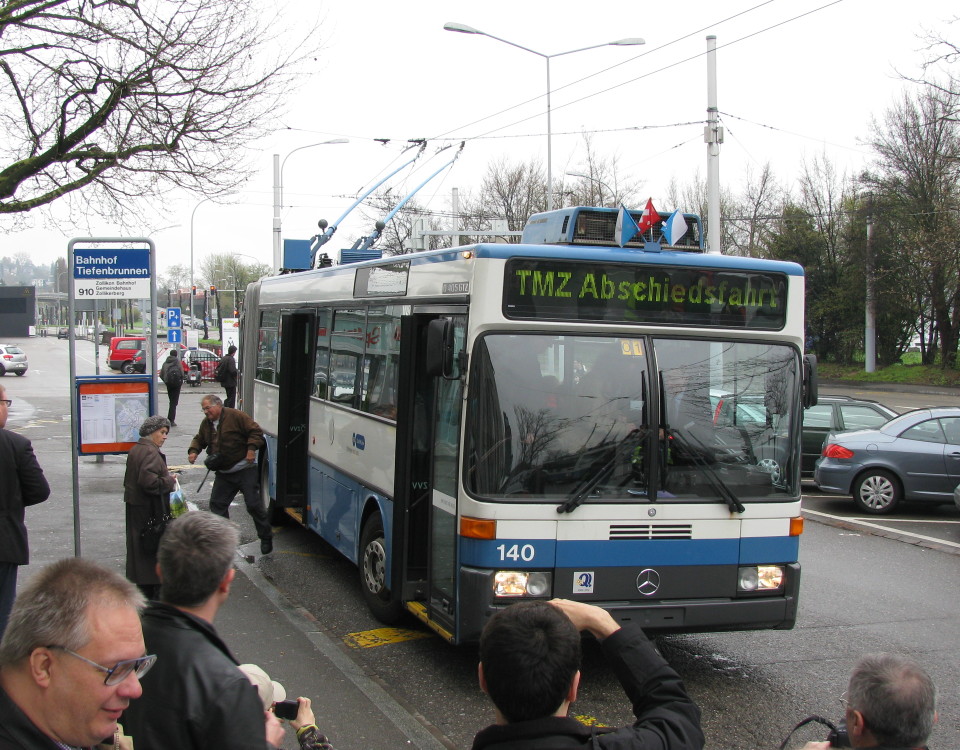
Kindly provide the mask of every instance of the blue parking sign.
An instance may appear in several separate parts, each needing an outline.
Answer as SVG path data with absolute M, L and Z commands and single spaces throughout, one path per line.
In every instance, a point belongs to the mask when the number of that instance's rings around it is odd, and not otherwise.
M 181 309 L 178 307 L 169 307 L 166 312 L 167 324 L 167 328 L 173 328 L 180 329 L 182 325 Z

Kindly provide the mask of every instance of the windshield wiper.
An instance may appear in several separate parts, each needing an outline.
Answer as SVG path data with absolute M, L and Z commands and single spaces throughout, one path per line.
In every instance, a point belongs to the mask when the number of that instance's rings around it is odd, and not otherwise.
M 641 431 L 635 428 L 616 444 L 612 458 L 605 464 L 577 490 L 564 502 L 557 507 L 557 513 L 567 513 L 571 512 L 581 505 L 595 488 L 610 475 L 626 455 L 625 447 L 632 445 L 631 440 Z
M 689 457 L 697 467 L 701 469 L 708 482 L 714 490 L 726 503 L 731 513 L 745 513 L 745 507 L 726 484 L 717 471 L 704 457 L 707 449 L 704 443 L 692 433 L 687 434 L 689 441 L 680 436 L 680 431 L 674 428 L 668 428 L 667 432 L 670 437 L 678 441 L 680 446 L 685 449 L 684 453 L 685 457 Z M 691 450 L 690 440 L 695 443 L 694 450 Z

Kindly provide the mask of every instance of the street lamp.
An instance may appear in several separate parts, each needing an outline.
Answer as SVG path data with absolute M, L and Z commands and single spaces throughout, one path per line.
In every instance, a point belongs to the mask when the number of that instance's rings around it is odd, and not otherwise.
M 348 143 L 350 139 L 338 138 L 321 142 L 310 144 L 296 148 L 289 152 L 281 163 L 279 154 L 273 154 L 273 175 L 274 179 L 273 192 L 274 203 L 273 226 L 273 258 L 274 272 L 279 272 L 281 259 L 281 223 L 282 189 L 283 184 L 282 175 L 286 160 L 294 153 L 301 150 L 321 145 L 331 145 Z
M 192 211 L 190 222 L 190 286 L 191 290 L 190 299 L 190 312 L 191 324 L 194 317 L 194 298 L 195 294 L 194 265 L 194 217 L 197 210 L 203 203 L 213 199 L 211 197 L 207 197 L 198 202 Z
M 614 202 L 616 198 L 615 192 L 608 184 L 599 179 L 586 174 L 574 172 L 566 172 L 566 175 L 579 178 L 585 179 L 589 181 L 597 183 L 600 186 L 606 187 L 611 193 L 611 198 Z M 601 208 L 603 205 L 602 190 L 598 189 Z
M 450 22 L 443 25 L 444 30 L 452 31 L 460 33 L 482 35 L 541 57 L 546 61 L 546 82 L 547 86 L 546 101 L 547 127 L 547 211 L 553 210 L 552 171 L 552 141 L 550 59 L 557 57 L 607 46 L 634 46 L 646 44 L 643 38 L 626 38 L 611 42 L 594 45 L 549 55 L 539 52 L 464 24 Z

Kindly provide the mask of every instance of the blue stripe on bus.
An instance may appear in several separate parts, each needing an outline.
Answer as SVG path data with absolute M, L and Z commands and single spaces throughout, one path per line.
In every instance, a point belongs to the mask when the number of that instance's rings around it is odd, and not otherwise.
M 794 562 L 798 559 L 799 537 L 764 537 L 763 538 L 686 540 L 648 540 L 644 541 L 624 540 L 575 540 L 567 541 L 520 539 L 481 540 L 465 538 L 460 539 L 461 564 L 486 568 L 539 568 L 601 566 L 606 567 L 648 565 L 719 565 Z
M 790 536 L 786 537 L 750 537 L 741 539 L 740 564 L 753 564 L 787 562 L 794 562 L 798 561 L 799 545 L 799 536 Z

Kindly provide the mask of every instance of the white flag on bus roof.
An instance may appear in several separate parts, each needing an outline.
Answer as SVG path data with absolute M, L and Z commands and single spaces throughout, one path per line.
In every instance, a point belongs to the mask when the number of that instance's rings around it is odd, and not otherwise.
M 687 232 L 688 226 L 682 213 L 677 209 L 667 218 L 663 225 L 662 234 L 665 244 L 670 245 L 675 245 L 678 240 Z

